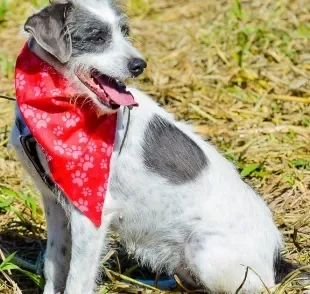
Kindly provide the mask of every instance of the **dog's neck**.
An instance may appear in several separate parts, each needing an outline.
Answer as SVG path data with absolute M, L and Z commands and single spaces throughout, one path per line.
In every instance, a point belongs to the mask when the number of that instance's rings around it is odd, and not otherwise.
M 31 37 L 28 41 L 28 45 L 29 49 L 41 59 L 50 65 L 54 68 L 60 73 L 66 76 L 68 74 L 67 71 L 64 66 L 60 63 L 55 58 L 39 45 L 35 39 Z

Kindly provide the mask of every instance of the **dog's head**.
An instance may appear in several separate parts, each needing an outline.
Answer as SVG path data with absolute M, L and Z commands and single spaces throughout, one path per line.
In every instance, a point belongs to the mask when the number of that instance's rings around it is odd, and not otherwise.
M 25 24 L 24 28 L 26 32 L 30 33 L 40 47 L 54 60 L 61 64 L 67 72 L 74 73 L 87 88 L 90 97 L 101 109 L 104 108 L 106 112 L 110 112 L 118 108 L 120 104 L 126 104 L 126 101 L 114 101 L 109 94 L 123 86 L 122 82 L 127 79 L 139 76 L 145 70 L 146 64 L 141 55 L 131 44 L 128 39 L 129 29 L 126 20 L 126 16 L 117 8 L 113 6 L 113 2 L 109 0 L 53 0 L 50 5 L 28 18 Z

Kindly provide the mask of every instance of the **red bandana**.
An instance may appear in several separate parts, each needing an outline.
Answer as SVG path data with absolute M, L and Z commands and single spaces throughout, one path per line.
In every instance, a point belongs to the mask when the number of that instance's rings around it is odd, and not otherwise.
M 17 102 L 27 126 L 36 140 L 41 146 L 46 156 L 52 179 L 59 187 L 73 204 L 97 226 L 101 226 L 101 218 L 104 200 L 107 190 L 110 167 L 110 162 L 114 144 L 116 130 L 117 114 L 102 116 L 98 117 L 95 108 L 81 102 L 71 103 L 78 94 L 70 86 L 68 80 L 52 67 L 29 50 L 26 43 L 17 60 L 15 74 L 15 85 Z

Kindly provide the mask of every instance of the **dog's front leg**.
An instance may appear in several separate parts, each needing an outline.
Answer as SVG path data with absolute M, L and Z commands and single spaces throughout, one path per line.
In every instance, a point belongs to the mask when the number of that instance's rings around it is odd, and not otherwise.
M 65 294 L 89 294 L 93 293 L 96 287 L 96 280 L 99 268 L 101 256 L 107 249 L 106 239 L 107 235 L 107 229 L 110 222 L 108 217 L 104 218 L 104 222 L 99 229 L 84 215 L 76 209 L 73 209 L 71 216 L 72 244 L 72 248 L 70 268 L 66 286 Z
M 44 271 L 46 282 L 44 290 L 44 294 L 55 294 L 61 292 L 61 294 L 64 290 L 69 269 L 71 245 L 71 237 L 68 225 L 68 219 L 62 206 L 57 202 L 56 197 L 46 196 L 43 195 L 43 201 L 46 215 L 48 239 L 47 248 L 45 259 Z

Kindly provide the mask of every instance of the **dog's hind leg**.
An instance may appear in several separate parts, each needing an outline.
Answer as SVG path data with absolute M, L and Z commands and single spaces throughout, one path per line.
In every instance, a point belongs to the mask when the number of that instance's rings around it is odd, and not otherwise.
M 65 294 L 89 294 L 93 293 L 96 287 L 96 280 L 98 271 L 100 266 L 100 262 L 102 255 L 107 249 L 106 239 L 107 231 L 110 222 L 108 217 L 104 217 L 104 221 L 99 229 L 84 215 L 76 209 L 72 209 L 71 218 L 72 248 L 70 268 L 66 286 Z
M 274 286 L 274 278 L 272 258 L 273 255 L 271 251 L 271 260 L 262 258 L 253 251 L 251 247 L 244 247 L 239 243 L 240 247 L 235 244 L 226 238 L 211 232 L 210 234 L 201 235 L 192 237 L 186 246 L 185 251 L 185 261 L 190 271 L 201 284 L 211 293 L 235 293 L 239 289 L 239 293 L 247 294 L 260 293 L 263 289 L 263 283 L 269 287 Z
M 56 198 L 48 196 L 43 196 L 43 201 L 46 215 L 48 239 L 47 248 L 45 258 L 44 272 L 45 274 L 46 282 L 44 290 L 44 294 L 55 294 L 64 291 L 70 263 L 71 240 L 70 229 L 68 225 L 68 219 L 61 205 L 58 203 Z

